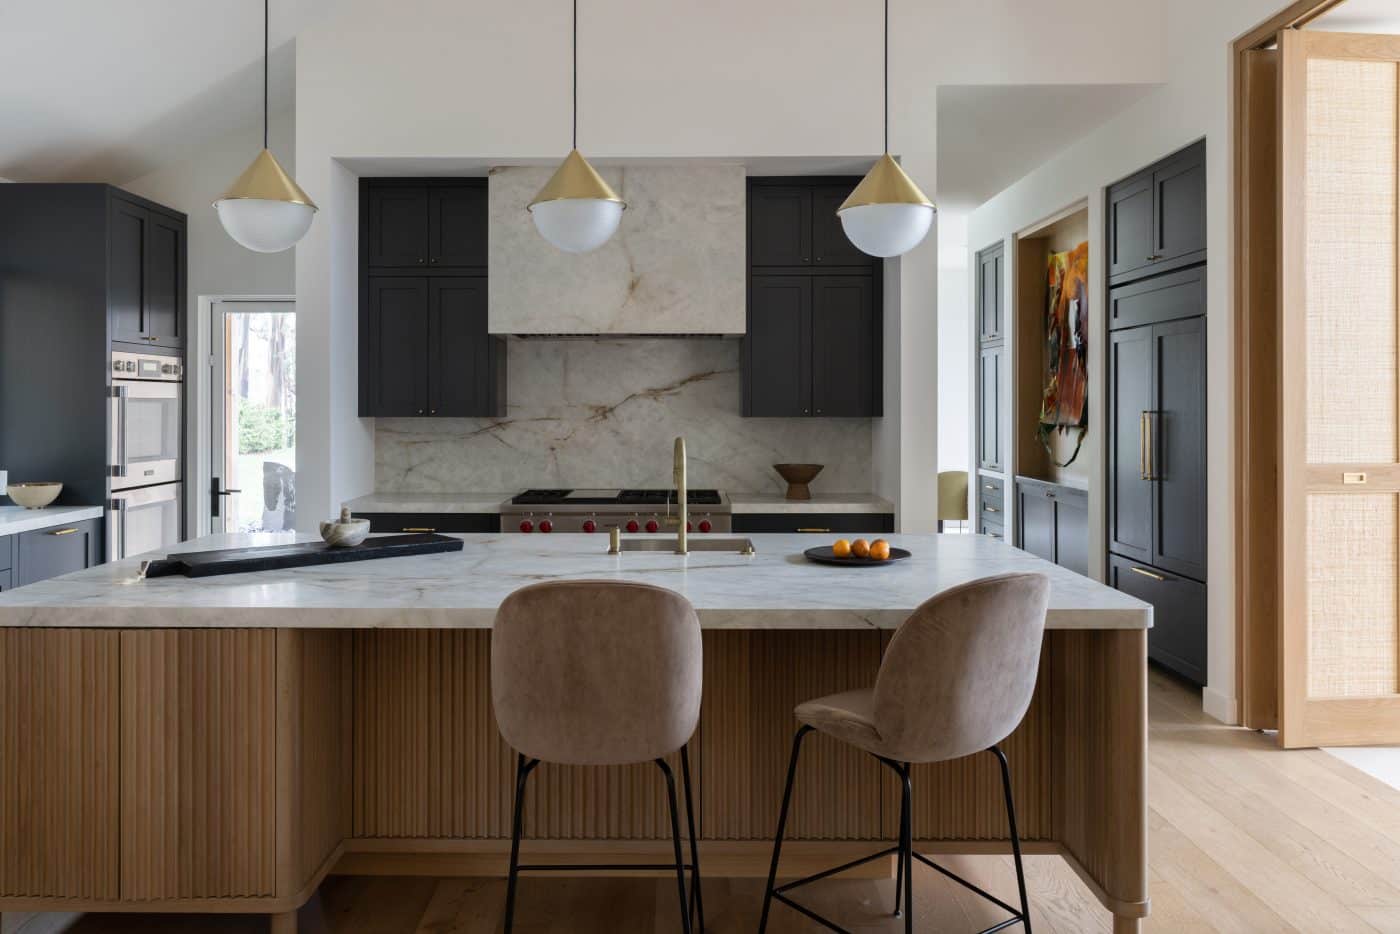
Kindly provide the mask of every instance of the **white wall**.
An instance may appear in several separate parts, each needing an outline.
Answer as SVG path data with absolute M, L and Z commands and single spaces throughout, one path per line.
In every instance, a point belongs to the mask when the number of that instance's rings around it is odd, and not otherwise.
M 938 217 L 938 470 L 971 470 L 972 461 L 971 440 L 971 357 L 967 350 L 972 342 L 973 296 L 967 213 L 942 210 Z
M 297 37 L 298 180 L 323 209 L 297 254 L 300 512 L 307 523 L 373 486 L 372 423 L 356 418 L 355 178 L 342 159 L 475 160 L 482 165 L 557 161 L 569 148 L 569 4 L 555 0 L 418 0 L 412 17 L 376 0 L 343 0 Z M 836 0 L 711 0 L 599 0 L 580 9 L 579 144 L 592 158 L 626 160 L 650 158 L 873 157 L 881 148 L 881 4 Z M 896 0 L 891 11 L 891 149 L 930 191 L 935 181 L 935 87 L 941 82 L 1153 82 L 1161 79 L 1165 53 L 1149 38 L 1160 34 L 1161 0 L 1066 0 L 1049 7 L 1012 3 Z M 905 529 L 932 527 L 937 463 L 937 249 L 932 241 L 891 267 L 886 320 L 886 416 L 876 428 L 879 489 L 898 502 Z M 1063 54 L 1094 35 L 1094 55 Z
M 1165 27 L 1168 72 L 1166 84 L 976 210 L 970 220 L 969 241 L 980 246 L 1025 228 L 1080 198 L 1089 198 L 1091 257 L 1103 257 L 1103 193 L 1105 186 L 1202 137 L 1207 138 L 1208 266 L 1208 371 L 1212 377 L 1208 396 L 1209 504 L 1208 600 L 1209 666 L 1205 710 L 1220 719 L 1236 723 L 1234 587 L 1232 508 L 1233 452 L 1230 448 L 1233 388 L 1228 376 L 1232 369 L 1230 185 L 1230 45 L 1237 37 L 1283 8 L 1283 0 L 1177 0 L 1169 5 Z M 1090 378 L 1103 387 L 1102 356 Z M 1098 456 L 1099 483 L 1103 482 L 1102 456 Z M 1094 304 L 1102 321 L 1102 296 Z M 1101 422 L 1104 413 L 1100 406 L 1092 415 Z

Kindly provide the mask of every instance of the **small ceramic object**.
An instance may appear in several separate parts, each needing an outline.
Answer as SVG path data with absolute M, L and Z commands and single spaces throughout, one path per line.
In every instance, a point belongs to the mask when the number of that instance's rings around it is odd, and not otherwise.
M 361 544 L 369 534 L 370 524 L 369 519 L 359 518 L 352 518 L 349 508 L 343 506 L 338 521 L 324 521 L 320 523 L 320 535 L 330 547 L 351 547 Z
M 39 509 L 50 505 L 61 493 L 63 486 L 61 482 L 44 481 L 11 483 L 7 485 L 6 492 L 13 502 L 28 509 Z
M 811 500 L 811 494 L 809 484 L 822 470 L 824 465 L 816 464 L 777 464 L 772 466 L 788 484 L 786 499 L 791 500 Z

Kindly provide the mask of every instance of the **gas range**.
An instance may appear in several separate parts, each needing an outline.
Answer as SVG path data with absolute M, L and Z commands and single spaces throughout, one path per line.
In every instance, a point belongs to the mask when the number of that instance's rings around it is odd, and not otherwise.
M 530 489 L 514 497 L 501 511 L 503 531 L 607 533 L 614 526 L 631 533 L 673 531 L 677 510 L 677 491 L 660 489 Z M 731 531 L 731 507 L 727 496 L 716 489 L 692 489 L 687 494 L 691 532 L 704 533 Z

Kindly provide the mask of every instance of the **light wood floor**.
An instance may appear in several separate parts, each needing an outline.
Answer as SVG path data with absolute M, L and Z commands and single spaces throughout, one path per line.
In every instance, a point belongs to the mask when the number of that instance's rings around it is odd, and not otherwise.
M 1400 792 L 1318 750 L 1281 752 L 1268 736 L 1220 726 L 1202 714 L 1195 694 L 1156 670 L 1150 677 L 1150 763 L 1152 915 L 1148 931 L 1194 932 L 1357 931 L 1400 932 Z M 300 916 L 302 931 L 331 934 L 492 934 L 499 930 L 504 884 L 501 880 L 343 877 L 329 880 Z M 523 880 L 516 930 L 523 934 L 678 931 L 674 881 L 630 879 L 565 879 L 530 877 Z M 1110 932 L 1108 916 L 1058 857 L 1027 857 L 1034 926 L 1040 932 Z M 902 924 L 886 915 L 893 898 L 892 881 L 851 880 L 826 883 L 807 889 L 803 901 L 858 932 L 902 931 Z M 975 931 L 1001 918 L 977 899 L 920 866 L 915 869 L 918 930 Z M 107 915 L 84 917 L 72 930 L 81 934 L 259 934 L 267 928 L 263 919 Z M 761 902 L 762 880 L 706 879 L 707 930 L 719 934 L 754 931 Z M 1009 857 L 948 858 L 949 866 L 1014 902 L 1014 878 Z M 781 934 L 819 929 L 778 905 L 768 930 Z

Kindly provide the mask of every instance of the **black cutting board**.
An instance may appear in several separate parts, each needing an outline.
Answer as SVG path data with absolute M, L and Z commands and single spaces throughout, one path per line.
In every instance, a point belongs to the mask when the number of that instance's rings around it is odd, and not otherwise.
M 199 577 L 290 568 L 463 550 L 463 540 L 442 535 L 424 533 L 370 537 L 357 546 L 332 547 L 322 542 L 314 542 L 181 553 L 148 562 L 144 570 L 147 578 L 177 575 Z

